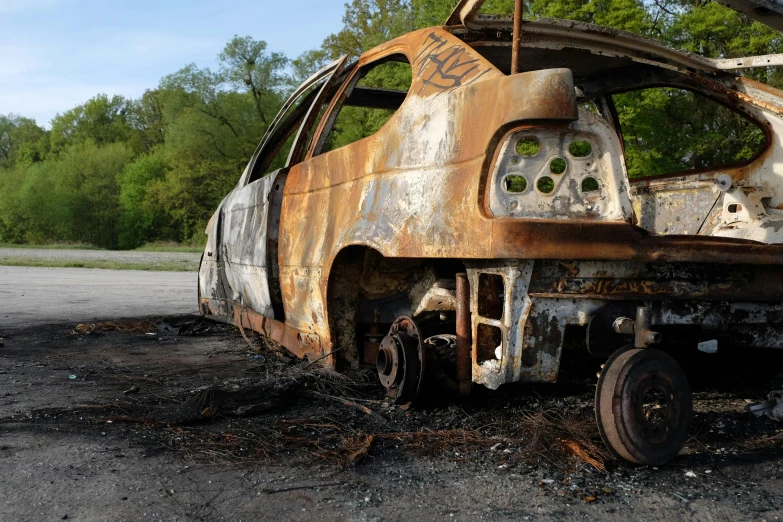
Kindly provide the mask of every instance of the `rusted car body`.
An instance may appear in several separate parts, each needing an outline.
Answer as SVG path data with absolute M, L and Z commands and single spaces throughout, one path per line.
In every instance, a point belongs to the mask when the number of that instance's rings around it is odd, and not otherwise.
M 783 349 L 783 93 L 726 70 L 780 62 L 780 56 L 715 61 L 614 30 L 561 20 L 526 21 L 515 34 L 511 19 L 479 14 L 480 0 L 463 0 L 445 26 L 412 32 L 363 54 L 354 65 L 340 59 L 309 79 L 282 110 L 233 191 L 223 201 L 207 227 L 209 239 L 199 273 L 199 304 L 202 315 L 255 330 L 295 354 L 338 368 L 374 362 L 389 393 L 408 403 L 418 395 L 429 358 L 426 346 L 446 343 L 456 350 L 457 381 L 465 394 L 471 381 L 493 389 L 509 382 L 556 382 L 566 339 L 621 368 L 649 346 L 672 339 L 660 333 L 670 327 L 688 327 L 690 340 Z M 610 95 L 649 86 L 669 86 L 699 93 L 757 123 L 765 137 L 763 148 L 749 161 L 679 174 L 628 179 L 624 157 L 624 144 Z M 634 426 L 623 428 L 612 389 L 609 399 L 597 397 L 598 420 L 610 448 L 628 461 L 652 463 L 667 461 L 683 445 L 660 437 L 634 442 Z M 397 109 L 377 133 L 324 153 L 324 141 L 343 104 Z M 357 87 L 357 81 L 370 66 L 392 60 L 411 64 L 412 82 L 406 94 Z M 672 396 L 664 432 L 686 430 L 691 398 L 679 374 L 664 361 L 659 377 L 669 383 L 659 390 Z M 272 158 L 293 137 L 285 166 L 265 175 Z M 540 150 L 531 155 L 519 154 L 518 143 L 525 139 L 537 141 Z M 589 143 L 589 153 L 575 156 L 569 148 L 574 141 Z M 510 75 L 512 43 L 518 43 L 518 73 Z M 625 386 L 622 375 L 601 375 L 616 387 Z M 553 171 L 553 159 L 564 160 L 564 171 Z M 510 191 L 510 178 L 525 186 Z

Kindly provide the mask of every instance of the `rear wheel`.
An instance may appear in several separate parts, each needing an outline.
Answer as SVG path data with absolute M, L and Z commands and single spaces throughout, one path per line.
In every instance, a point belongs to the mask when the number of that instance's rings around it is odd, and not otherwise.
M 595 401 L 596 418 L 601 436 L 605 444 L 615 456 L 636 464 L 661 465 L 676 456 L 685 444 L 692 413 L 692 397 L 686 376 L 677 362 L 661 350 L 625 347 L 615 352 L 606 363 L 599 377 Z

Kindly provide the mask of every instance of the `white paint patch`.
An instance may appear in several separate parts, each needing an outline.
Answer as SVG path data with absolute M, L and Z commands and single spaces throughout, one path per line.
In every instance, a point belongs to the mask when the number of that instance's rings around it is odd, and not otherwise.
M 698 350 L 705 353 L 713 354 L 718 352 L 718 340 L 709 340 L 707 341 L 699 342 L 697 346 Z

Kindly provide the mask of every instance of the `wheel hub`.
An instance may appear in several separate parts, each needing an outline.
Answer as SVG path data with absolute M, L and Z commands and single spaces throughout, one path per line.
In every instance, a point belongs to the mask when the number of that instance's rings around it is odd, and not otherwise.
M 405 360 L 404 354 L 406 349 L 406 345 L 410 344 L 410 338 L 404 339 L 402 335 L 394 334 L 385 336 L 382 340 L 376 358 L 376 367 L 380 380 L 384 387 L 388 388 L 399 385 L 404 375 L 404 366 L 400 363 Z
M 394 399 L 395 404 L 402 405 L 408 405 L 414 402 L 420 390 L 423 379 L 425 366 L 424 351 L 420 332 L 414 321 L 407 317 L 399 317 L 390 329 L 389 333 L 382 339 L 376 359 L 376 368 L 381 384 L 386 388 L 388 396 Z

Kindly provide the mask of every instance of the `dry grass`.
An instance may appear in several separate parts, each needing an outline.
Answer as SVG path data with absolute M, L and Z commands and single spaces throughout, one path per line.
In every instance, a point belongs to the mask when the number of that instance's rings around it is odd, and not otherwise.
M 497 453 L 499 462 L 505 464 L 543 462 L 564 471 L 571 471 L 587 465 L 601 472 L 605 471 L 605 464 L 610 457 L 598 440 L 594 429 L 588 429 L 588 422 L 555 413 L 542 411 L 523 414 L 524 419 L 515 430 L 459 428 L 441 430 L 369 432 L 349 426 L 341 426 L 330 420 L 290 419 L 277 421 L 273 427 L 240 433 L 214 432 L 207 428 L 166 426 L 168 446 L 184 453 L 186 457 L 225 463 L 229 462 L 272 461 L 299 457 L 307 461 L 327 464 L 345 468 L 357 465 L 378 451 L 395 449 L 418 458 L 430 458 L 448 455 L 455 460 L 464 460 L 472 454 L 484 453 L 501 448 Z
M 521 442 L 520 455 L 526 460 L 544 460 L 561 469 L 572 468 L 576 465 L 587 464 L 599 471 L 605 471 L 605 463 L 611 456 L 600 441 L 594 420 L 580 417 L 574 414 L 566 414 L 555 411 L 524 412 L 513 437 Z
M 101 331 L 114 331 L 124 333 L 131 333 L 135 332 L 144 333 L 151 333 L 157 331 L 156 322 L 149 320 L 127 320 L 123 321 L 105 321 L 94 323 L 81 323 L 76 325 L 74 329 L 74 333 L 85 334 Z
M 422 458 L 448 458 L 461 461 L 482 454 L 506 465 L 544 463 L 564 471 L 589 466 L 602 473 L 610 456 L 599 439 L 594 420 L 578 413 L 538 409 L 510 411 L 504 408 L 502 415 L 491 409 L 482 409 L 472 417 L 471 426 L 440 429 L 407 431 L 399 428 L 407 424 L 397 410 L 385 416 L 375 410 L 378 403 L 367 390 L 375 387 L 373 376 L 361 371 L 350 374 L 340 373 L 315 365 L 301 363 L 296 365 L 285 365 L 271 370 L 266 380 L 229 392 L 214 389 L 214 393 L 231 395 L 207 414 L 202 409 L 212 405 L 192 395 L 184 402 L 147 411 L 116 411 L 115 422 L 135 422 L 142 428 L 162 433 L 165 445 L 182 453 L 187 457 L 225 463 L 301 459 L 345 468 L 356 465 L 379 452 L 391 451 Z M 323 407 L 308 408 L 308 418 L 257 417 L 261 421 L 243 424 L 245 430 L 220 431 L 221 417 L 236 416 L 237 405 L 251 409 L 266 402 L 275 403 L 261 411 L 297 411 L 297 404 L 323 403 Z M 160 412 L 187 410 L 197 406 L 199 426 L 188 426 Z M 96 323 L 91 331 L 103 329 L 143 330 L 155 324 L 139 321 L 125 324 L 108 322 Z M 490 422 L 478 428 L 473 426 L 486 419 Z M 361 413 L 343 417 L 349 411 Z M 277 390 L 281 393 L 278 398 L 272 397 Z
M 189 428 L 166 426 L 165 431 L 167 435 L 165 443 L 168 448 L 180 452 L 187 458 L 194 460 L 201 460 L 206 459 L 211 462 L 224 464 L 240 462 L 272 462 L 275 456 L 281 452 L 282 448 L 276 438 L 276 434 L 265 431 L 236 433 L 228 432 L 214 432 L 201 428 Z
M 423 457 L 435 456 L 450 452 L 461 456 L 473 451 L 485 450 L 500 442 L 510 442 L 505 437 L 489 436 L 476 429 L 454 428 L 455 429 L 427 431 L 385 433 L 379 434 L 378 438 L 392 442 L 400 446 L 406 451 L 412 454 Z

